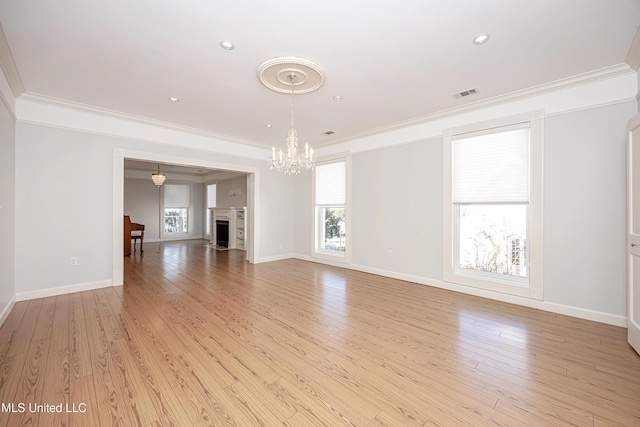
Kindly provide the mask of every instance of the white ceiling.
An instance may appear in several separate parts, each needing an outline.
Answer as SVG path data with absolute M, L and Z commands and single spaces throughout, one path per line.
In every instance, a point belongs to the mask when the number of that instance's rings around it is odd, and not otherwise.
M 100 1 L 74 0 L 0 0 L 0 20 L 26 92 L 203 130 L 227 138 L 270 147 L 284 145 L 289 121 L 289 97 L 266 89 L 257 79 L 256 69 L 263 61 L 283 55 L 310 59 L 325 69 L 327 81 L 318 91 L 296 97 L 296 125 L 301 141 L 317 146 L 351 138 L 356 135 L 522 89 L 624 63 L 640 19 L 640 0 L 394 0 L 328 0 L 315 2 L 203 0 L 162 1 L 154 0 L 120 0 Z M 455 100 L 450 94 L 477 87 L 478 94 Z M 490 33 L 489 43 L 477 46 L 471 40 L 480 33 Z M 235 49 L 227 52 L 218 45 L 223 40 L 233 41 Z M 344 98 L 340 103 L 333 100 L 335 94 Z M 174 95 L 180 102 L 168 101 Z

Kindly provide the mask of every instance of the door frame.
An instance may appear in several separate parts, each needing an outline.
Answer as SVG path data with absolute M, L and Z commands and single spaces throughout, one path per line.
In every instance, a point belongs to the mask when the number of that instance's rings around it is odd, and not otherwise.
M 627 254 L 627 267 L 628 275 L 627 279 L 628 295 L 628 311 L 627 315 L 628 341 L 631 346 L 640 354 L 640 318 L 636 319 L 634 315 L 636 311 L 640 313 L 640 307 L 635 307 L 636 298 L 640 302 L 640 295 L 635 295 L 640 292 L 640 271 L 635 271 L 634 264 L 634 256 L 640 260 L 640 234 L 634 234 L 634 186 L 633 173 L 634 165 L 633 158 L 634 154 L 633 147 L 633 134 L 636 130 L 640 136 L 640 113 L 635 115 L 632 119 L 628 121 L 627 128 L 628 133 L 627 140 Z M 634 274 L 638 275 L 638 284 L 636 285 L 634 278 Z M 640 205 L 640 199 L 636 201 Z M 640 269 L 640 263 L 638 263 L 638 269 Z
M 123 239 L 124 185 L 124 158 L 131 159 L 149 161 L 156 163 L 174 164 L 199 168 L 217 169 L 247 173 L 247 212 L 249 219 L 247 258 L 249 262 L 254 263 L 259 259 L 259 223 L 258 219 L 260 212 L 259 200 L 260 168 L 241 165 L 209 161 L 188 157 L 179 157 L 156 153 L 116 148 L 113 154 L 113 259 L 112 286 L 123 285 L 124 275 Z

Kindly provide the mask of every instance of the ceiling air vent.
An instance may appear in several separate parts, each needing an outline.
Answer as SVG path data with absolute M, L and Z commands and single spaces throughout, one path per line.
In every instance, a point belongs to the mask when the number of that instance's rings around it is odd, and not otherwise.
M 467 90 L 457 93 L 452 94 L 451 97 L 454 98 L 459 98 L 464 97 L 475 94 L 478 92 L 476 88 L 472 88 L 472 89 Z

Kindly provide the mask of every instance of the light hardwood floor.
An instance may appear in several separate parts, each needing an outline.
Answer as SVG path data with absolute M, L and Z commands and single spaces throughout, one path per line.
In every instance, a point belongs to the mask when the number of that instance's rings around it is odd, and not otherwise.
M 240 251 L 219 252 L 204 246 L 203 241 L 145 244 L 146 252 L 125 259 L 125 286 L 16 303 L 0 331 L 1 400 L 0 426 L 34 425 L 39 426 L 193 426 L 197 425 L 274 426 L 451 426 L 518 425 L 640 426 L 640 357 L 628 346 L 624 329 L 367 274 L 292 259 L 251 266 Z M 44 412 L 32 404 L 62 405 L 62 412 Z

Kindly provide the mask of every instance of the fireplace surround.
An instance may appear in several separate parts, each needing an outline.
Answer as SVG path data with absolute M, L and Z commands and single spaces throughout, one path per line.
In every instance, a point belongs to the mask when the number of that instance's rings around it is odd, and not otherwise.
M 248 236 L 247 228 L 248 222 L 246 219 L 247 207 L 230 207 L 228 208 L 209 208 L 210 240 L 210 245 L 216 249 L 222 251 L 230 249 L 247 250 L 247 245 L 246 241 Z

